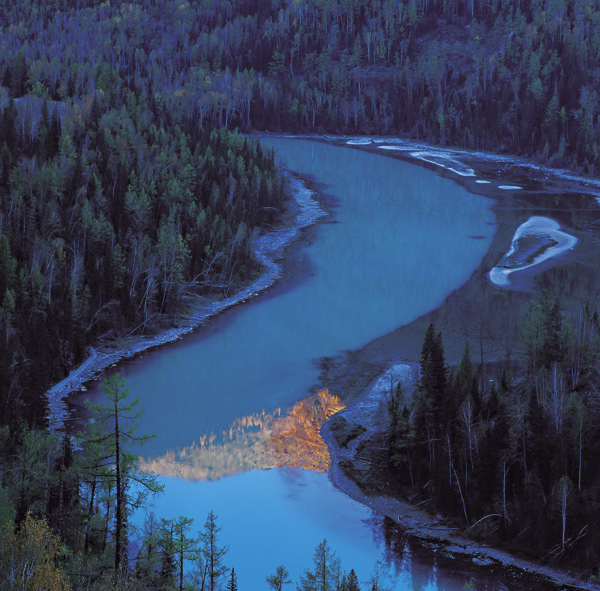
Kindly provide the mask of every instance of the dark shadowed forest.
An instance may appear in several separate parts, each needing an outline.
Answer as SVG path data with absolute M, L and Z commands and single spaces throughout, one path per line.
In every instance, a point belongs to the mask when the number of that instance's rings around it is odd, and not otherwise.
M 479 365 L 472 358 L 468 344 L 458 365 L 450 371 L 445 362 L 443 336 L 431 324 L 422 343 L 420 379 L 414 393 L 403 392 L 401 384 L 397 386 L 389 401 L 389 443 L 388 474 L 398 491 L 428 507 L 456 517 L 473 539 L 493 540 L 504 546 L 549 563 L 575 564 L 584 571 L 597 565 L 600 549 L 597 526 L 600 488 L 596 449 L 600 441 L 598 360 L 600 355 L 600 322 L 597 312 L 586 309 L 576 318 L 564 314 L 559 300 L 550 298 L 546 292 L 533 301 L 521 334 L 521 370 L 516 374 L 504 371 L 492 385 L 482 383 Z
M 99 424 L 79 436 L 80 449 L 74 452 L 70 439 L 48 432 L 46 390 L 85 359 L 88 347 L 105 339 L 160 332 L 206 299 L 226 296 L 261 272 L 251 253 L 254 238 L 280 224 L 287 202 L 286 185 L 271 152 L 247 135 L 250 131 L 394 135 L 442 145 L 527 156 L 542 163 L 593 175 L 600 171 L 600 6 L 596 0 L 271 0 L 131 0 L 0 0 L 0 532 L 0 587 L 32 589 L 42 580 L 48 589 L 183 588 L 183 563 L 193 559 L 200 565 L 195 589 L 238 589 L 234 571 L 223 570 L 214 514 L 210 514 L 199 538 L 192 540 L 187 521 L 149 523 L 136 564 L 126 561 L 128 511 L 159 487 L 151 477 L 135 475 L 133 455 L 124 443 L 135 436 L 118 418 L 132 412 L 121 381 L 107 381 L 108 406 L 95 408 Z M 544 296 L 534 304 L 525 332 L 521 375 L 507 376 L 490 392 L 480 392 L 469 350 L 451 375 L 445 366 L 441 336 L 432 328 L 425 337 L 418 394 L 408 401 L 398 389 L 390 402 L 390 468 L 395 486 L 423 487 L 435 508 L 463 517 L 466 524 L 537 557 L 594 571 L 600 555 L 598 444 L 598 314 L 588 309 L 579 319 L 565 320 L 559 301 Z M 316 566 L 301 583 L 303 589 L 358 589 L 355 574 L 320 582 Z M 28 581 L 24 570 L 30 541 L 43 548 Z M 283 566 L 266 582 L 280 590 L 287 576 Z M 328 562 L 332 549 L 319 547 Z

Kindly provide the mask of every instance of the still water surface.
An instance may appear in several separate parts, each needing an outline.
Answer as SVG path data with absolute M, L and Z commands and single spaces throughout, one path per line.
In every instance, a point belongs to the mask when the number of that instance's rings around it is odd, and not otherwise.
M 327 224 L 319 224 L 310 243 L 302 245 L 298 254 L 308 272 L 292 289 L 281 286 L 247 304 L 228 311 L 191 338 L 125 364 L 121 369 L 133 394 L 141 396 L 146 411 L 141 429 L 158 435 L 146 450 L 150 455 L 189 445 L 203 434 L 227 429 L 234 419 L 260 411 L 286 407 L 306 396 L 310 388 L 318 383 L 318 358 L 357 348 L 439 306 L 448 294 L 464 284 L 479 264 L 490 245 L 495 228 L 490 199 L 471 194 L 458 185 L 430 171 L 384 156 L 302 140 L 276 138 L 268 140 L 290 170 L 313 177 L 336 202 Z
M 220 433 L 238 418 L 292 404 L 308 395 L 310 388 L 318 384 L 318 359 L 350 349 L 355 349 L 439 306 L 447 295 L 467 281 L 488 249 L 496 226 L 490 199 L 475 195 L 431 171 L 381 155 L 297 139 L 268 138 L 284 166 L 294 172 L 311 177 L 328 197 L 329 223 L 317 225 L 297 248 L 295 258 L 302 262 L 303 280 L 275 287 L 252 301 L 222 314 L 194 336 L 120 366 L 133 396 L 140 396 L 145 411 L 140 432 L 156 432 L 157 436 L 142 453 L 156 456 L 189 445 L 207 433 Z M 303 569 L 311 566 L 313 549 L 326 537 L 347 570 L 353 567 L 364 581 L 386 552 L 371 511 L 332 488 L 325 474 L 275 469 L 235 475 L 213 482 L 165 478 L 166 492 L 155 509 L 159 516 L 192 515 L 199 530 L 211 508 L 218 514 L 224 542 L 231 546 L 227 560 L 237 571 L 240 589 L 265 589 L 265 578 L 280 564 L 286 565 L 296 582 Z M 449 575 L 438 585 L 439 571 L 427 564 L 405 558 L 391 566 L 397 589 L 459 589 L 465 584 Z
M 434 558 L 415 557 L 410 544 L 403 542 L 392 552 L 390 539 L 386 541 L 381 518 L 368 508 L 337 491 L 330 482 L 326 474 L 296 469 L 274 469 L 229 476 L 215 482 L 206 481 L 192 482 L 176 478 L 165 479 L 166 492 L 157 503 L 155 513 L 166 518 L 174 518 L 180 515 L 193 516 L 198 527 L 203 523 L 209 510 L 218 514 L 218 523 L 223 527 L 218 537 L 221 543 L 230 545 L 225 564 L 235 566 L 240 590 L 267 591 L 266 577 L 275 573 L 277 566 L 285 565 L 294 584 L 307 568 L 313 568 L 314 548 L 325 538 L 340 560 L 342 571 L 355 570 L 364 591 L 370 591 L 371 586 L 366 584 L 376 571 L 380 574 L 380 589 L 399 591 L 461 591 L 473 577 L 477 591 L 502 589 L 492 574 L 483 576 L 460 570 L 438 566 Z M 296 589 L 295 584 L 283 587 L 289 591 Z

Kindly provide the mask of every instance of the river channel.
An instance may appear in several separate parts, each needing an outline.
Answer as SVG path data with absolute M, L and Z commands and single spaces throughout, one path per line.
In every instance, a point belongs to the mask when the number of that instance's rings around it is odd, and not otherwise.
M 165 492 L 153 509 L 159 517 L 193 516 L 198 530 L 211 509 L 218 515 L 222 542 L 229 545 L 226 563 L 235 567 L 240 589 L 267 589 L 265 577 L 284 564 L 295 584 L 304 569 L 311 567 L 313 550 L 325 537 L 347 571 L 353 568 L 363 582 L 379 567 L 390 589 L 459 590 L 473 577 L 477 588 L 492 588 L 489 578 L 444 569 L 434 561 L 415 557 L 409 546 L 392 551 L 379 519 L 370 509 L 349 499 L 330 484 L 326 474 L 292 467 L 249 471 L 269 465 L 264 458 L 254 464 L 247 459 L 261 426 L 318 389 L 321 358 L 358 348 L 440 306 L 447 296 L 467 282 L 489 249 L 496 227 L 491 199 L 470 193 L 458 184 L 430 170 L 392 158 L 355 149 L 300 139 L 268 138 L 284 168 L 309 180 L 317 188 L 326 215 L 294 244 L 285 277 L 265 293 L 214 318 L 207 326 L 171 345 L 126 362 L 115 368 L 125 377 L 132 396 L 139 396 L 144 410 L 139 432 L 157 434 L 142 452 L 148 465 L 156 464 L 164 475 Z M 184 460 L 211 447 L 200 464 Z M 238 431 L 249 431 L 250 439 L 239 438 Z

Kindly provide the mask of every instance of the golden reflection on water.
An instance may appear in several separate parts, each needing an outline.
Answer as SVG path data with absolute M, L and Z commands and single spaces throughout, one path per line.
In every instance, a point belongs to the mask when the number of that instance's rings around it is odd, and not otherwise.
M 213 434 L 204 436 L 189 446 L 177 451 L 169 451 L 158 458 L 140 458 L 140 469 L 166 475 L 180 477 L 190 480 L 206 479 L 215 480 L 227 475 L 253 470 L 289 466 L 324 472 L 328 469 L 330 460 L 327 447 L 320 434 L 321 425 L 344 406 L 339 399 L 326 389 L 293 405 L 283 417 L 279 409 L 272 413 L 261 413 L 237 419 L 229 430 L 223 432 L 220 438 Z

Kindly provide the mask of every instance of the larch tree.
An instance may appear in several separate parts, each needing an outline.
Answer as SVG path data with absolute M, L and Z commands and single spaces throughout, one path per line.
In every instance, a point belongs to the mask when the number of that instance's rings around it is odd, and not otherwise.
M 115 578 L 119 576 L 122 564 L 126 556 L 128 506 L 139 506 L 148 495 L 159 493 L 162 489 L 155 475 L 141 473 L 136 471 L 137 448 L 149 440 L 151 435 L 137 435 L 138 422 L 141 412 L 137 408 L 140 399 L 128 402 L 129 393 L 124 380 L 118 373 L 103 381 L 103 390 L 106 400 L 105 404 L 93 404 L 94 421 L 103 426 L 103 431 L 97 435 L 96 443 L 103 445 L 105 453 L 95 468 L 97 470 L 104 466 L 110 466 L 113 470 L 100 472 L 102 478 L 115 485 L 115 521 L 114 528 L 115 558 L 114 562 Z
M 204 563 L 202 589 L 208 591 L 216 591 L 220 586 L 224 577 L 229 570 L 223 561 L 224 557 L 228 550 L 228 546 L 219 546 L 218 535 L 221 529 L 217 524 L 217 515 L 211 510 L 204 525 L 204 530 L 200 533 L 200 537 L 202 544 L 202 554 Z
M 313 560 L 313 570 L 306 570 L 304 574 L 300 576 L 300 584 L 299 589 L 302 591 L 332 591 L 337 587 L 336 582 L 339 577 L 339 568 L 340 564 L 339 560 L 325 539 L 315 549 Z
M 183 516 L 180 516 L 173 521 L 173 537 L 175 561 L 179 574 L 179 590 L 183 591 L 184 585 L 184 574 L 185 570 L 184 566 L 186 561 L 192 561 L 199 555 L 198 539 L 189 537 L 188 534 L 194 519 Z
M 281 565 L 276 568 L 276 572 L 266 578 L 266 580 L 270 587 L 271 591 L 283 591 L 283 586 L 287 584 L 291 583 L 288 570 L 282 565 Z

